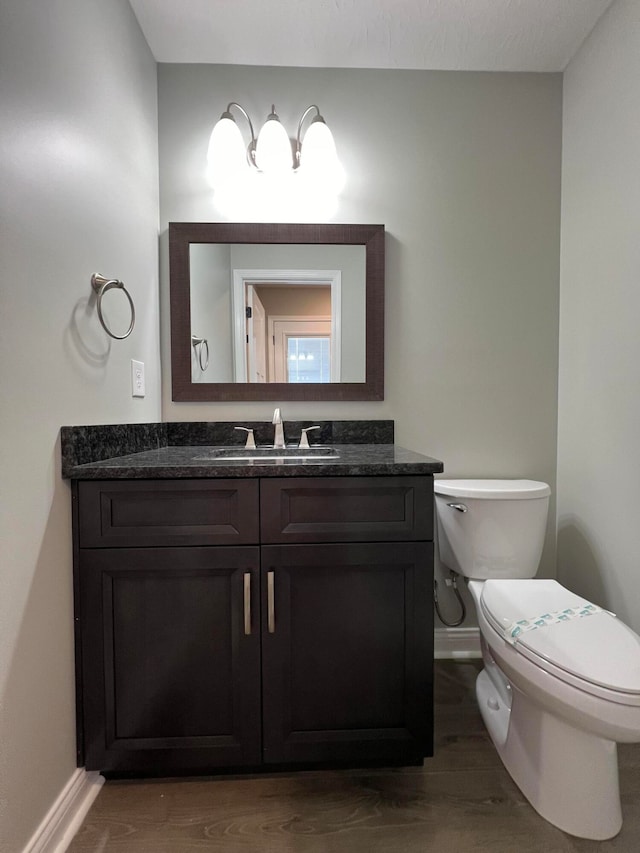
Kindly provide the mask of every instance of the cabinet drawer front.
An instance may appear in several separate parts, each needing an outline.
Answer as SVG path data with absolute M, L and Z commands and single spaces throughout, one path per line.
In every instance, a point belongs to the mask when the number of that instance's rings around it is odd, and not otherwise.
M 157 545 L 190 545 L 256 544 L 259 538 L 258 487 L 257 480 L 225 480 L 100 481 L 80 482 L 79 487 L 79 541 L 81 547 L 119 547 Z
M 310 542 L 431 540 L 433 536 L 432 477 L 389 477 L 351 478 L 302 478 L 261 480 L 261 534 L 263 543 L 305 543 Z

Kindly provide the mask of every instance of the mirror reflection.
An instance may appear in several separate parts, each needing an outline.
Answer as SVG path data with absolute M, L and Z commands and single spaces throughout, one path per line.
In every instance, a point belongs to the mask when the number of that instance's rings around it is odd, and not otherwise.
M 192 352 L 191 378 L 194 383 L 317 383 L 366 382 L 366 249 L 360 245 L 304 245 L 191 243 L 189 249 Z

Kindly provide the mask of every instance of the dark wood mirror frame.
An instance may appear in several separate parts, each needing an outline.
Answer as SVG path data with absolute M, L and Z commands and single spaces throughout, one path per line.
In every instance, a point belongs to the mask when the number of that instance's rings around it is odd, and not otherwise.
M 383 225 L 237 223 L 182 223 L 169 223 L 171 341 L 172 399 L 177 402 L 210 401 L 336 401 L 384 400 L 384 292 L 385 234 Z M 193 383 L 191 372 L 190 261 L 190 243 L 258 244 L 336 244 L 364 246 L 366 251 L 366 370 L 364 382 L 291 384 L 281 383 Z

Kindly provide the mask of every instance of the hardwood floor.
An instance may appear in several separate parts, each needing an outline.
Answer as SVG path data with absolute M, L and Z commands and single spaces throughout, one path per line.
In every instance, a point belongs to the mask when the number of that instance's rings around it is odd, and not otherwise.
M 69 853 L 263 853 L 455 853 L 482 851 L 489 853 L 563 853 L 567 851 L 604 851 L 634 853 L 640 848 L 640 745 L 620 745 L 619 752 L 624 825 L 620 834 L 609 842 L 591 842 L 568 836 L 541 819 L 520 793 L 500 763 L 477 711 L 473 689 L 480 662 L 436 661 L 436 754 L 421 767 L 389 769 L 316 771 L 242 777 L 125 781 L 107 781 L 69 849 Z

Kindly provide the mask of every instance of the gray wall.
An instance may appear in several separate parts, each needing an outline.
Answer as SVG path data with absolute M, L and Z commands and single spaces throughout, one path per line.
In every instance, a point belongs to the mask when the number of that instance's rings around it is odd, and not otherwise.
M 640 582 L 636 520 L 640 510 L 640 404 L 639 385 L 640 343 L 639 325 L 640 309 L 640 4 L 635 0 L 616 0 L 566 70 L 564 94 L 563 173 L 558 480 L 558 573 L 561 581 L 601 605 L 610 608 L 640 633 Z
M 328 217 L 326 206 L 273 196 L 271 207 L 239 202 L 234 213 L 243 220 L 318 221 L 384 223 L 387 229 L 386 306 L 386 399 L 380 403 L 282 403 L 284 417 L 395 418 L 398 443 L 444 460 L 448 476 L 525 476 L 549 481 L 555 493 L 562 88 L 561 75 L 271 68 L 192 65 L 159 65 L 159 140 L 162 249 L 161 262 L 163 413 L 167 420 L 270 418 L 270 404 L 176 404 L 171 401 L 166 227 L 169 221 L 212 221 L 228 219 L 204 179 L 205 160 L 210 130 L 230 100 L 241 102 L 259 127 L 272 103 L 291 134 L 305 106 L 317 102 L 334 135 L 348 179 L 335 211 Z M 542 573 L 555 573 L 553 508 Z
M 14 853 L 21 851 L 75 771 L 74 688 L 70 489 L 60 478 L 59 430 L 61 425 L 156 420 L 160 414 L 157 276 L 157 225 L 158 207 L 156 66 L 126 0 L 3 0 L 0 13 L 0 75 L 1 79 L 0 168 L 2 223 L 0 238 L 1 326 L 0 355 L 2 486 L 0 596 L 0 851 Z M 99 327 L 89 281 L 94 270 L 125 280 L 139 309 L 136 329 L 128 340 L 110 342 Z M 147 398 L 133 400 L 130 395 L 130 358 L 146 363 Z
M 189 265 L 190 269 L 191 331 L 199 337 L 207 340 L 209 355 L 209 362 L 205 371 L 201 370 L 200 357 L 192 346 L 192 381 L 197 382 L 231 382 L 233 377 L 233 351 L 231 318 L 230 250 L 229 246 L 212 244 L 194 244 L 190 250 Z M 206 359 L 206 351 L 202 358 Z

